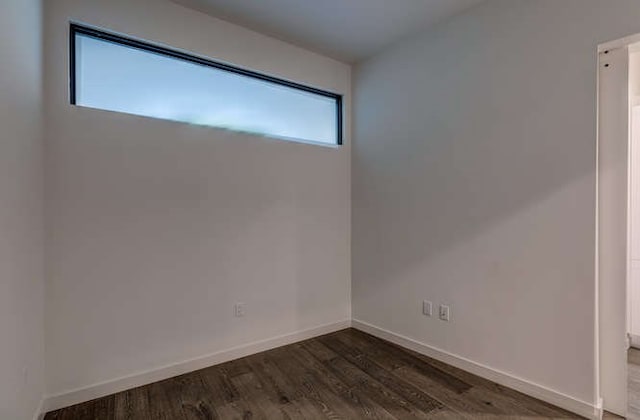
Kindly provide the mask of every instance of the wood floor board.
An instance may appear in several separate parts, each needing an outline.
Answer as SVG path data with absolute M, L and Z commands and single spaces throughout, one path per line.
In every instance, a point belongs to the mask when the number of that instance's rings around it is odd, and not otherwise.
M 102 398 L 93 401 L 92 405 L 93 417 L 96 420 L 113 420 L 115 411 L 115 397 L 116 396 L 113 395 Z
M 249 372 L 236 375 L 231 379 L 233 384 L 242 396 L 242 400 L 245 405 L 254 418 L 262 416 L 276 420 L 288 419 L 288 417 L 276 402 L 271 400 L 262 390 L 262 386 L 254 373 Z
M 212 391 L 211 396 L 213 403 L 217 406 L 222 406 L 234 403 L 240 399 L 240 395 L 238 391 L 231 382 L 226 369 L 224 369 L 224 365 L 204 369 L 200 372 L 205 382 Z
M 465 419 L 532 419 L 539 418 L 562 419 L 579 417 L 553 406 L 354 329 L 341 331 L 261 353 L 49 413 L 44 420 L 185 420 L 254 419 L 296 420 L 301 419 L 373 419 L 380 420 L 429 419 L 442 420 Z
M 176 392 L 178 391 L 172 379 L 165 380 L 148 385 L 149 399 L 149 417 L 155 420 L 186 420 L 180 401 L 180 395 Z
M 351 385 L 337 375 L 323 363 L 317 359 L 302 346 L 296 346 L 291 354 L 308 368 L 312 369 L 322 381 L 349 405 L 357 407 L 359 418 L 389 420 L 395 419 L 384 407 L 380 405 L 364 390 L 356 386 Z
M 148 389 L 145 387 L 138 387 L 114 395 L 114 418 L 136 420 L 142 420 L 150 417 L 149 408 L 149 402 Z
M 365 350 L 365 354 L 375 362 L 391 370 L 405 381 L 414 386 L 445 406 L 456 408 L 448 410 L 457 413 L 458 418 L 467 418 L 466 412 L 486 413 L 487 409 L 483 404 L 460 394 L 472 388 L 471 386 L 435 368 L 424 368 L 425 363 L 419 359 L 415 360 L 402 358 L 403 363 L 398 363 L 390 360 L 396 358 L 397 350 L 391 351 L 370 342 Z M 455 386 L 449 386 L 452 382 Z M 494 411 L 496 415 L 501 413 Z
M 529 410 L 537 415 L 534 417 L 553 418 L 580 418 L 579 416 L 561 409 L 543 401 L 532 398 L 517 391 L 475 375 L 413 351 L 402 348 L 393 343 L 388 342 L 359 331 L 355 333 L 367 335 L 371 341 L 382 343 L 385 348 L 390 348 L 401 349 L 415 357 L 422 360 L 426 363 L 460 380 L 474 388 L 487 389 L 499 395 L 507 396 L 522 405 L 526 405 Z
M 209 384 L 211 391 L 210 398 L 218 413 L 221 419 L 232 418 L 257 418 L 259 410 L 257 406 L 251 399 L 246 391 L 241 391 L 237 386 L 243 384 L 237 380 L 237 376 L 244 374 L 244 371 L 238 370 L 238 366 L 233 364 L 236 362 L 231 362 L 213 368 L 207 369 L 203 376 L 205 383 Z
M 345 418 L 361 418 L 363 414 L 359 407 L 344 400 L 339 394 L 340 390 L 344 391 L 346 387 L 342 382 L 338 383 L 330 384 L 316 371 L 311 366 L 307 366 L 295 356 L 295 349 L 291 348 L 286 351 L 278 351 L 278 356 L 274 357 L 274 362 L 296 385 L 303 393 L 306 398 L 320 408 L 323 413 L 323 417 L 330 419 L 347 417 Z
M 442 408 L 444 409 L 439 409 L 434 411 L 430 413 L 428 418 L 431 420 L 459 420 L 464 419 L 469 417 L 462 417 L 459 412 L 451 411 L 453 410 L 446 408 Z M 486 418 L 483 414 L 482 418 Z
M 366 355 L 392 371 L 406 366 L 415 370 L 446 388 L 457 393 L 462 393 L 470 389 L 472 386 L 464 381 L 403 349 L 403 351 L 398 351 L 399 347 L 392 344 L 355 330 L 349 335 L 352 340 L 354 346 L 361 348 Z
M 370 376 L 360 369 L 343 358 L 336 355 L 335 357 L 329 359 L 323 358 L 323 364 L 346 384 L 367 394 L 388 412 L 397 418 L 427 418 L 427 413 L 414 410 L 411 403 Z M 329 354 L 336 354 L 318 342 L 314 342 L 304 346 L 316 357 L 321 358 Z
M 390 371 L 386 370 L 361 353 L 356 349 L 344 343 L 333 335 L 320 338 L 321 342 L 334 351 L 338 353 L 348 361 L 388 388 L 408 401 L 415 407 L 421 411 L 428 413 L 436 409 L 442 408 L 441 404 L 414 386 L 406 382 L 401 378 Z
M 292 401 L 303 398 L 303 396 L 291 381 L 287 379 L 286 375 L 275 366 L 271 360 L 265 354 L 261 354 L 254 357 L 248 358 L 248 362 L 263 385 L 264 392 L 275 402 L 284 406 L 291 405 Z
M 499 410 L 480 401 L 472 395 L 454 393 L 440 386 L 438 386 L 436 382 L 422 376 L 416 371 L 408 367 L 402 367 L 397 370 L 397 373 L 414 385 L 418 387 L 438 401 L 450 410 L 458 414 L 459 418 L 469 419 L 473 417 L 473 414 L 491 415 L 496 416 L 505 414 L 505 412 Z
M 216 409 L 210 398 L 212 391 L 198 371 L 192 374 L 183 375 L 175 379 L 179 388 L 178 395 L 182 408 L 183 414 L 187 420 L 206 420 L 219 419 Z

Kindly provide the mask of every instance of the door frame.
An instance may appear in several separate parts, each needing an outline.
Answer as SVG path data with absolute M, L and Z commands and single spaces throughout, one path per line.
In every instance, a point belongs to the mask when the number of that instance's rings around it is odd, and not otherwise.
M 628 345 L 627 311 L 629 260 L 630 151 L 629 46 L 640 41 L 640 34 L 600 45 L 598 49 L 597 143 L 596 198 L 596 304 L 595 335 L 596 345 L 595 396 L 600 408 L 625 417 L 627 413 L 627 366 L 626 353 Z

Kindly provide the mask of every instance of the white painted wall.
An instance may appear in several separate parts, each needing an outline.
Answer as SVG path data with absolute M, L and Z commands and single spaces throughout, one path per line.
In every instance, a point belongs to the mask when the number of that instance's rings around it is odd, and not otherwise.
M 353 317 L 591 404 L 597 403 L 595 360 L 595 225 L 597 44 L 640 32 L 640 8 L 635 0 L 605 2 L 598 0 L 492 0 L 399 45 L 359 66 L 355 76 L 353 183 Z M 423 298 L 451 305 L 451 323 L 420 315 Z
M 46 5 L 45 28 L 47 181 L 48 273 L 47 341 L 48 393 L 57 394 L 256 341 L 350 318 L 350 129 L 347 118 L 345 147 L 333 148 L 279 141 L 203 127 L 74 107 L 68 102 L 68 22 L 73 20 L 178 48 L 270 74 L 345 94 L 347 111 L 350 107 L 350 67 L 332 60 L 162 0 L 49 0 Z M 233 318 L 233 303 L 238 301 L 246 303 L 246 318 Z
M 629 316 L 627 322 L 634 346 L 640 346 L 640 52 L 632 52 L 629 57 L 629 77 L 630 89 L 629 98 L 631 109 L 630 116 L 631 120 L 630 175 L 630 244 L 629 260 L 628 297 Z
M 640 43 L 634 43 L 629 48 L 629 77 L 630 103 L 632 107 L 640 105 Z
M 0 17 L 0 396 L 0 419 L 24 420 L 33 418 L 44 392 L 44 299 L 42 185 L 41 95 L 41 6 L 39 0 L 8 0 L 2 2 Z

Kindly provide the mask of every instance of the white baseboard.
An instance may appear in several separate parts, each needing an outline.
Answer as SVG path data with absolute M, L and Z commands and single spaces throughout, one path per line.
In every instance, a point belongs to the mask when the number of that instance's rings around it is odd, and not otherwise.
M 594 416 L 596 420 L 602 420 L 604 415 L 603 400 L 604 399 L 600 398 L 599 397 L 597 405 L 595 408 Z
M 45 406 L 46 398 L 43 396 L 40 401 L 38 406 L 34 414 L 33 419 L 34 420 L 43 420 L 46 413 L 45 410 Z
M 164 366 L 88 386 L 48 396 L 40 411 L 44 413 L 130 389 L 166 379 L 250 355 L 344 329 L 351 326 L 350 319 L 338 322 L 319 326 L 247 344 L 169 365 Z
M 352 322 L 352 327 L 422 354 L 484 378 L 572 412 L 590 419 L 600 419 L 602 415 L 602 407 L 594 404 L 579 400 L 570 396 L 504 372 L 425 344 L 413 339 L 355 319 Z

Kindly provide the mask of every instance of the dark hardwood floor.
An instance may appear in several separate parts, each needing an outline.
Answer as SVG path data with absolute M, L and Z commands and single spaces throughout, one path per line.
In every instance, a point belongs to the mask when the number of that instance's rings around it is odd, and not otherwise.
M 44 420 L 97 419 L 363 419 L 466 419 L 477 418 L 488 419 L 579 418 L 577 416 L 517 392 L 353 329 L 342 331 L 247 357 L 60 410 L 48 413 Z

